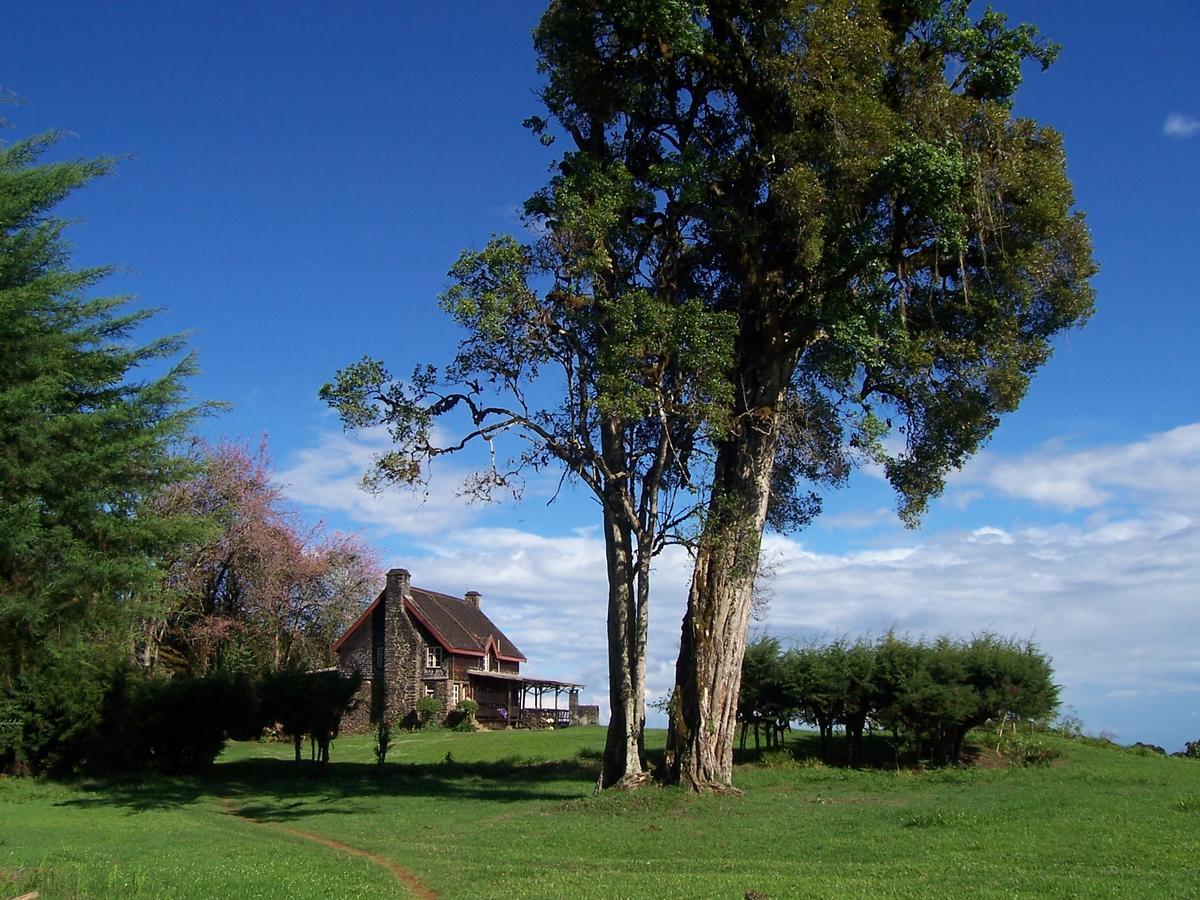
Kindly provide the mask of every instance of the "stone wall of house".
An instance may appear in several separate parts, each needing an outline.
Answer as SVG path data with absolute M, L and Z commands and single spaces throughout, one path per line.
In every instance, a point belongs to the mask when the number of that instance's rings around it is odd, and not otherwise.
M 352 708 L 343 716 L 340 728 L 343 734 L 363 733 L 371 729 L 370 717 L 371 679 L 373 674 L 372 633 L 369 623 L 365 623 L 365 627 L 361 627 L 350 636 L 338 651 L 338 667 L 340 674 L 349 675 L 356 671 L 362 674 L 363 682 L 355 696 Z

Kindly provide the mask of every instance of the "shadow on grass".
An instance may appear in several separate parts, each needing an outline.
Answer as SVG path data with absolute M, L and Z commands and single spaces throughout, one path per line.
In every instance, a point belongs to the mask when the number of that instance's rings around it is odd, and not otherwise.
M 756 765 L 776 754 L 789 755 L 798 762 L 811 762 L 836 767 L 848 767 L 849 743 L 843 734 L 831 737 L 828 758 L 823 757 L 819 735 L 802 731 L 787 733 L 782 746 L 767 748 L 764 743 L 757 749 L 753 747 L 753 732 L 747 738 L 747 749 L 735 749 L 734 756 L 735 765 Z M 864 735 L 862 747 L 862 758 L 854 768 L 879 769 L 891 769 L 916 767 L 916 759 L 897 758 L 894 741 L 882 735 Z
M 235 810 L 236 814 L 259 821 L 286 821 L 314 814 L 352 814 L 365 808 L 354 801 L 391 796 L 418 796 L 449 799 L 472 799 L 503 803 L 529 801 L 558 802 L 587 795 L 598 777 L 599 765 L 583 754 L 577 759 L 550 762 L 503 759 L 489 762 L 391 763 L 381 773 L 373 763 L 331 762 L 322 775 L 309 763 L 269 759 L 254 759 L 216 765 L 206 775 L 187 777 L 155 777 L 142 780 L 90 779 L 75 784 L 89 796 L 62 801 L 56 805 L 74 807 L 117 806 L 134 813 L 183 807 L 204 799 L 229 798 L 236 804 L 243 796 L 252 802 Z

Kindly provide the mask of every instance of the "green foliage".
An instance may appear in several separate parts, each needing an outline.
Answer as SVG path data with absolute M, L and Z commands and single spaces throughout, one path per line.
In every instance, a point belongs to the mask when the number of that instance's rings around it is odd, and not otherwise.
M 285 669 L 263 675 L 261 690 L 261 715 L 264 722 L 280 724 L 284 732 L 293 738 L 296 763 L 301 762 L 301 741 L 307 734 L 317 746 L 318 762 L 323 771 L 329 760 L 330 742 L 338 735 L 342 716 L 354 706 L 362 680 L 358 671 L 348 677 L 332 670 L 309 672 L 292 669 Z
M 430 727 L 444 712 L 444 708 L 441 702 L 435 697 L 422 697 L 417 701 L 416 710 L 418 727 L 423 728 Z
M 203 677 L 146 678 L 137 672 L 125 672 L 115 681 L 108 694 L 99 732 L 99 744 L 82 766 L 85 770 L 118 773 L 153 771 L 168 773 L 196 773 L 210 766 L 230 737 L 244 740 L 258 735 L 262 729 L 256 686 L 249 678 L 218 675 Z
M 1014 767 L 1049 766 L 1062 757 L 1061 749 L 1050 741 L 1044 733 L 1027 728 L 1018 728 L 1003 733 L 997 747 L 997 753 Z
M 468 698 L 465 698 L 458 701 L 456 706 L 456 710 L 469 718 L 473 718 L 478 712 L 479 706 L 477 702 Z
M 861 763 L 864 732 L 869 723 L 890 731 L 898 753 L 939 764 L 960 761 L 967 732 L 990 721 L 1045 721 L 1058 706 L 1058 686 L 1053 683 L 1050 662 L 1034 645 L 985 634 L 964 642 L 941 638 L 932 643 L 908 641 L 890 633 L 874 643 L 838 641 L 828 645 L 801 647 L 782 652 L 777 641 L 768 637 L 749 644 L 743 663 L 739 714 L 743 721 L 752 721 L 765 696 L 771 696 L 779 715 L 798 718 L 818 727 L 823 759 L 832 761 L 832 736 L 835 726 L 842 726 L 847 736 L 847 763 Z M 1040 740 L 1027 735 L 1005 745 L 1008 758 L 1023 764 L 1043 764 L 1055 756 L 1044 751 Z
M 151 311 L 128 311 L 125 299 L 92 296 L 109 268 L 70 269 L 65 220 L 54 216 L 54 207 L 74 190 L 113 170 L 110 158 L 45 164 L 39 158 L 55 145 L 59 135 L 49 134 L 0 146 L 0 447 L 0 666 L 0 718 L 21 724 L 0 730 L 0 769 L 52 769 L 71 754 L 65 748 L 93 726 L 107 676 L 126 654 L 139 620 L 159 612 L 162 602 L 160 558 L 197 533 L 198 521 L 157 511 L 154 497 L 188 471 L 190 463 L 173 449 L 199 411 L 189 404 L 184 382 L 195 369 L 191 356 L 172 362 L 184 348 L 178 336 L 138 343 L 135 337 Z
M 676 283 L 705 284 L 705 306 L 737 317 L 735 414 L 780 411 L 786 402 L 756 390 L 775 359 L 789 371 L 800 408 L 816 413 L 814 428 L 782 433 L 775 494 L 795 494 L 801 502 L 775 501 L 806 513 L 789 522 L 801 526 L 814 514 L 808 484 L 841 483 L 859 448 L 869 458 L 902 439 L 903 451 L 890 451 L 886 469 L 908 521 L 915 523 L 946 475 L 986 441 L 1002 414 L 1015 408 L 1056 332 L 1085 321 L 1091 310 L 1092 249 L 1066 180 L 1058 135 L 1010 112 L 1025 61 L 1048 67 L 1059 51 L 1028 24 L 1011 25 L 991 8 L 974 17 L 966 0 L 893 0 L 865 6 L 834 0 L 810 4 L 680 4 L 671 15 L 648 16 L 634 4 L 589 0 L 553 3 L 534 35 L 548 86 L 543 95 L 549 112 L 584 155 L 622 173 L 622 197 L 655 197 L 659 215 L 678 226 L 689 246 L 672 268 Z M 625 208 L 627 229 L 644 212 L 635 205 Z M 815 444 L 808 439 L 815 429 L 833 437 Z
M 476 726 L 476 717 L 479 707 L 477 702 L 468 698 L 460 699 L 455 708 L 447 718 L 445 722 L 457 732 L 467 732 L 474 731 Z

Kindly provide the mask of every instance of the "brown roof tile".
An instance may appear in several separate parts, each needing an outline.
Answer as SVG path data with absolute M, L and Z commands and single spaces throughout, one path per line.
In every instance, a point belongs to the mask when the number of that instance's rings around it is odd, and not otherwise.
M 522 653 L 479 608 L 463 599 L 433 591 L 411 587 L 411 599 L 405 602 L 414 613 L 449 649 L 482 655 L 487 649 L 490 640 L 494 643 L 497 656 L 511 660 L 527 661 Z

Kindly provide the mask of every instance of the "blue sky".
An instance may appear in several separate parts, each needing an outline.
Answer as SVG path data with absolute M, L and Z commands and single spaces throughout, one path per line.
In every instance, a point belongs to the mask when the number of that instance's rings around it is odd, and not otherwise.
M 391 564 L 408 566 L 419 585 L 457 593 L 473 588 L 542 674 L 585 681 L 598 700 L 604 692 L 603 569 L 593 504 L 573 493 L 547 507 L 552 482 L 534 482 L 524 503 L 472 508 L 456 497 L 453 465 L 439 470 L 427 496 L 366 497 L 354 488 L 374 438 L 346 439 L 315 395 L 337 368 L 367 352 L 401 370 L 449 355 L 456 337 L 433 303 L 457 252 L 517 226 L 513 210 L 544 180 L 551 157 L 519 124 L 538 107 L 530 36 L 542 3 L 63 3 L 8 0 L 0 43 L 0 84 L 28 101 L 8 111 L 11 138 L 54 127 L 70 131 L 58 154 L 128 154 L 117 174 L 68 201 L 77 262 L 121 264 L 109 287 L 162 310 L 154 331 L 190 331 L 205 374 L 194 382 L 197 396 L 230 401 L 235 408 L 204 426 L 209 436 L 268 436 L 279 474 L 294 500 L 335 528 L 362 530 Z M 1200 735 L 1200 373 L 1193 354 L 1200 329 L 1200 53 L 1200 6 L 1190 0 L 1154 0 L 1120 16 L 1103 3 L 996 2 L 1015 19 L 1035 21 L 1066 49 L 1050 73 L 1030 73 L 1016 109 L 1063 130 L 1080 208 L 1087 212 L 1100 264 L 1097 316 L 1085 329 L 1065 336 L 1019 412 L 1007 419 L 985 452 L 957 476 L 917 533 L 898 527 L 886 486 L 868 471 L 828 501 L 824 518 L 803 534 L 769 538 L 773 598 L 764 627 L 791 639 L 899 628 L 927 634 L 984 630 L 1034 637 L 1054 658 L 1067 700 L 1091 730 L 1178 747 Z M 688 571 L 686 558 L 661 559 L 652 625 L 651 689 L 668 685 Z

